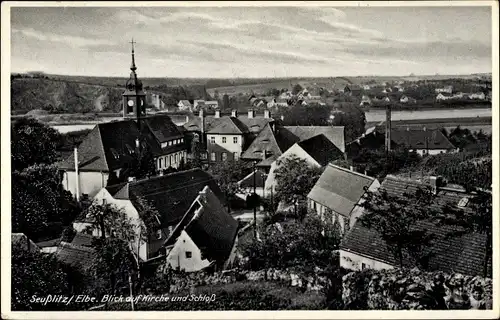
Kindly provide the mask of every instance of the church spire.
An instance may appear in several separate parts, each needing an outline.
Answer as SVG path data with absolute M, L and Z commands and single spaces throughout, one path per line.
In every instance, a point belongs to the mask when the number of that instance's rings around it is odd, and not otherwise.
M 132 61 L 130 69 L 131 69 L 134 73 L 137 68 L 135 64 L 134 48 L 134 44 L 137 42 L 134 42 L 133 37 L 131 42 L 130 42 L 132 45 Z

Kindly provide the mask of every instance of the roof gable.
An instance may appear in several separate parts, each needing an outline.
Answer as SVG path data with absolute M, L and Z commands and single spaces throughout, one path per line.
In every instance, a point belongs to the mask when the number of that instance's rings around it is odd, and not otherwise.
M 242 158 L 247 159 L 263 159 L 264 153 L 263 155 L 264 150 L 268 156 L 279 156 L 291 146 L 296 141 L 289 141 L 287 137 L 281 134 L 281 129 L 274 133 L 270 125 L 271 124 L 266 124 L 262 130 L 252 142 L 242 155 Z
M 240 122 L 237 118 L 233 117 L 224 116 L 224 117 L 219 118 L 218 124 L 207 131 L 207 133 L 212 134 L 242 134 L 248 132 L 248 130 L 241 121 Z
M 181 137 L 182 133 L 178 129 L 176 125 L 172 122 L 171 118 L 167 115 L 154 115 L 156 116 L 144 118 L 143 120 L 151 131 L 155 138 L 161 143 L 172 139 L 177 137 Z
M 323 205 L 340 214 L 348 216 L 365 193 L 365 188 L 368 188 L 376 179 L 335 165 L 329 164 L 308 195 L 308 198 Z
M 322 134 L 320 134 L 315 136 L 297 143 L 300 147 L 322 166 L 326 165 L 330 162 L 337 159 L 343 159 L 343 153 L 328 139 Z
M 345 141 L 344 126 L 285 126 L 284 128 L 286 129 L 294 135 L 299 138 L 300 141 L 308 139 L 317 135 L 322 134 L 332 142 L 337 148 L 343 152 L 345 151 Z

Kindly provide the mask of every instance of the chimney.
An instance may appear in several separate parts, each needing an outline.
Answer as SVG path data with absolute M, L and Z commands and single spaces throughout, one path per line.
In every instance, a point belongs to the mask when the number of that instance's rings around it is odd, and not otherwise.
M 136 178 L 134 177 L 128 177 L 128 182 L 132 182 L 136 181 Z
M 204 142 L 204 136 L 205 122 L 205 118 L 203 109 L 202 108 L 199 112 L 200 122 L 200 132 L 201 130 L 200 143 L 203 144 Z
M 253 109 L 249 109 L 248 112 L 248 117 L 249 119 L 253 119 L 255 115 L 255 111 Z
M 431 176 L 430 179 L 430 184 L 432 189 L 432 193 L 436 195 L 438 192 L 439 188 L 443 186 L 443 180 L 442 176 Z
M 284 121 L 284 115 L 281 115 L 280 119 L 282 120 L 280 121 Z
M 237 117 L 238 115 L 237 114 L 237 110 L 235 109 L 234 108 L 231 112 L 231 117 Z
M 262 153 L 262 159 L 265 160 L 266 158 L 266 154 L 267 156 L 266 151 L 267 150 L 263 150 Z
M 136 148 L 139 148 L 140 147 L 139 140 L 137 137 L 135 140 Z
M 78 162 L 78 151 L 76 145 L 74 148 L 74 153 L 75 171 L 75 188 L 76 200 L 79 201 L 80 197 L 79 183 L 79 179 Z
M 350 168 L 350 171 L 354 171 L 354 170 L 353 166 L 350 166 L 349 170 Z
M 385 143 L 386 151 L 390 151 L 391 149 L 391 129 L 392 131 L 391 122 L 391 107 L 392 106 L 388 105 L 386 107 L 386 126 L 385 139 Z
M 271 115 L 269 110 L 264 110 L 264 118 L 268 119 L 271 118 Z
M 218 109 L 216 110 L 215 111 L 215 118 L 220 118 L 220 110 Z
M 190 116 L 186 115 L 186 123 L 190 122 L 189 121 L 189 117 Z

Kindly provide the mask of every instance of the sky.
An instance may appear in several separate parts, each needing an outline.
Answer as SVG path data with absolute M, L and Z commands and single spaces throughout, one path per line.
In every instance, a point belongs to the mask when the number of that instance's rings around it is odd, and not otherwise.
M 136 62 L 138 77 L 221 78 L 246 77 L 316 77 L 378 75 L 417 75 L 482 73 L 492 71 L 492 54 L 491 7 L 315 7 L 302 7 L 109 7 L 28 7 L 11 9 L 11 72 L 41 71 L 52 74 L 121 77 L 128 77 L 131 58 L 131 38 L 135 41 Z

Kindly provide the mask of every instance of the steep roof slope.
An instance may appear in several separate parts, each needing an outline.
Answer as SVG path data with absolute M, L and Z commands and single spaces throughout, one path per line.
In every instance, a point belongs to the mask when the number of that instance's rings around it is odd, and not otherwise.
M 284 128 L 286 129 L 294 135 L 299 138 L 300 141 L 308 139 L 319 134 L 324 134 L 337 148 L 343 152 L 345 151 L 345 141 L 344 126 L 285 126 Z
M 343 153 L 328 139 L 322 134 L 318 135 L 310 138 L 299 142 L 297 144 L 314 159 L 322 166 L 327 165 L 331 161 L 339 159 L 343 159 Z

